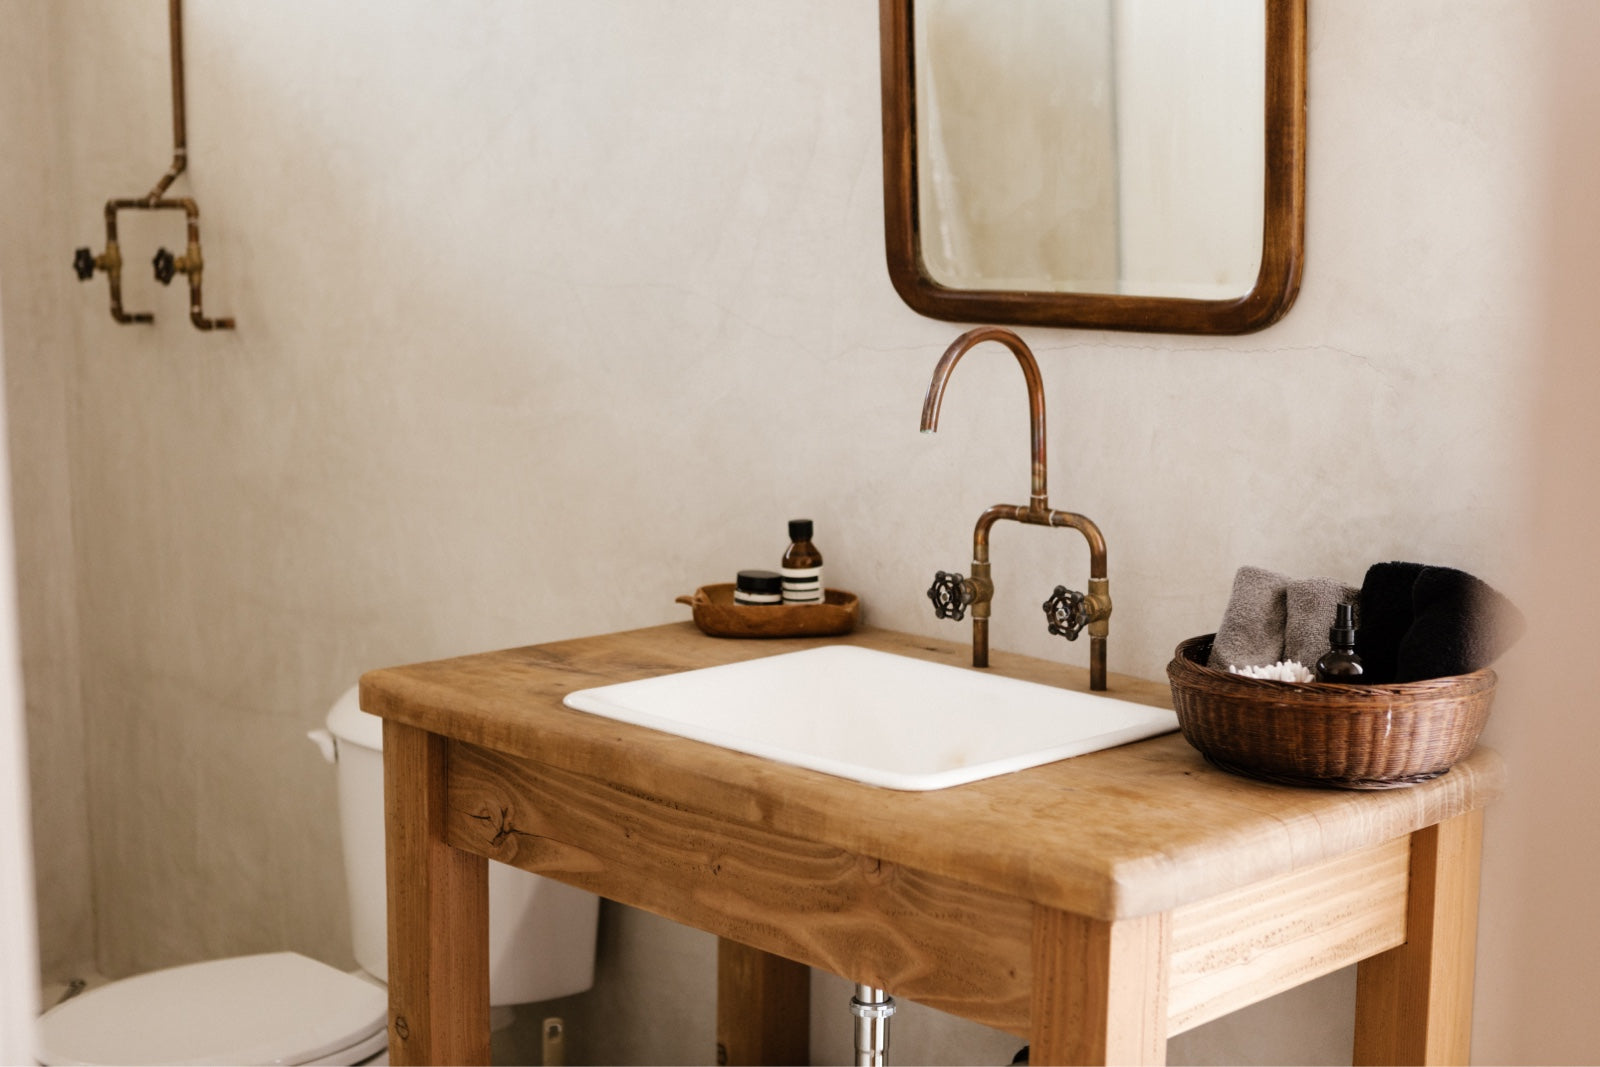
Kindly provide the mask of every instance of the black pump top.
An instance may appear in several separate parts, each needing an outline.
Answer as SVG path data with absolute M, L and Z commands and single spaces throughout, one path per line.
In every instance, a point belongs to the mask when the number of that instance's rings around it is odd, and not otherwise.
M 1355 641 L 1355 626 L 1353 605 L 1348 603 L 1339 603 L 1336 608 L 1336 618 L 1334 626 L 1330 630 L 1330 640 L 1334 648 L 1353 648 Z
M 809 541 L 813 535 L 813 520 L 807 519 L 793 519 L 788 522 L 788 527 L 790 540 L 794 542 Z

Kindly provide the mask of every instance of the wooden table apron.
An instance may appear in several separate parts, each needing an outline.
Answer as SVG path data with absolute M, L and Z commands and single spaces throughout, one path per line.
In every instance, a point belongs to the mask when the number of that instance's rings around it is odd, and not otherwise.
M 376 671 L 361 679 L 362 708 L 383 716 L 388 829 L 391 1060 L 396 1063 L 488 1063 L 487 859 L 506 862 L 719 936 L 718 1059 L 730 1063 L 806 1062 L 808 965 L 1016 1034 L 1032 1044 L 1032 1063 L 1163 1063 L 1167 1037 L 1358 960 L 1356 1063 L 1466 1063 L 1468 1054 L 1481 809 L 1501 788 L 1499 757 L 1482 749 L 1441 779 L 1410 789 L 1371 793 L 1285 789 L 1215 772 L 1176 734 L 932 794 L 882 790 L 565 709 L 559 698 L 574 689 L 811 647 L 816 642 L 707 639 L 687 623 Z M 963 666 L 967 647 L 889 631 L 860 630 L 843 641 Z M 1086 690 L 1084 671 L 997 652 L 991 670 L 1017 677 Z M 1166 707 L 1166 686 L 1113 675 L 1112 694 Z

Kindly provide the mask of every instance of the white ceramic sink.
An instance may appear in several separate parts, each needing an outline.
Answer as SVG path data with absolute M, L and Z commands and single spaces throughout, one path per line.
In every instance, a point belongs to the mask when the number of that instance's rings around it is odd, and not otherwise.
M 851 646 L 829 645 L 799 652 L 578 691 L 564 697 L 568 707 L 877 786 L 907 790 L 933 790 L 966 783 L 1174 731 L 1178 725 L 1174 712 L 1103 695 L 1078 692 Z

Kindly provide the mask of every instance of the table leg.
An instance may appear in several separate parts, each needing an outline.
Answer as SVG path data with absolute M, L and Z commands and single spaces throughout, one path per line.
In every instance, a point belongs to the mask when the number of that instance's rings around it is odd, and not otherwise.
M 809 1063 L 810 969 L 805 965 L 726 939 L 719 939 L 717 997 L 717 1064 L 722 1065 L 788 1065 Z
M 1033 989 L 1030 1030 L 1030 1062 L 1036 1064 L 1164 1064 L 1168 1020 L 1167 995 L 1171 937 L 1166 913 L 1110 922 L 1039 906 L 1035 910 L 1033 941 Z
M 1358 963 L 1354 1064 L 1467 1064 L 1469 1059 L 1482 821 L 1481 809 L 1412 833 L 1405 944 Z
M 389 720 L 384 721 L 384 762 L 388 896 L 389 1061 L 394 1064 L 489 1064 L 488 926 L 487 859 L 449 847 L 443 839 L 446 786 L 446 742 L 441 736 Z

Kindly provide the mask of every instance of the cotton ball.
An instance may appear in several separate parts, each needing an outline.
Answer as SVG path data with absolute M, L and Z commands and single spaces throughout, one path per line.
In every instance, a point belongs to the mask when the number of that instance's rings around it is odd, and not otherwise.
M 1266 666 L 1254 666 L 1238 667 L 1230 664 L 1229 670 L 1234 673 L 1255 679 L 1302 683 L 1315 681 L 1315 675 L 1302 664 L 1293 660 L 1285 660 Z

